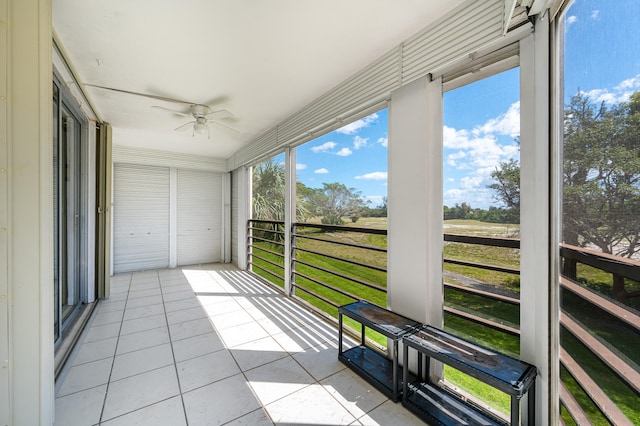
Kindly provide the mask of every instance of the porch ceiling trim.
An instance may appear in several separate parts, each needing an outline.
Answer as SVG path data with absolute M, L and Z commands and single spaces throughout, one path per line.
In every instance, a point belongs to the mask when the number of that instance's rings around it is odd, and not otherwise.
M 163 167 L 172 167 L 186 169 L 219 172 L 226 172 L 225 161 L 221 159 L 190 154 L 163 151 L 114 145 L 112 157 L 114 163 L 142 164 Z
M 496 42 L 503 36 L 505 13 L 503 0 L 469 0 L 383 56 L 367 67 L 279 124 L 265 132 L 227 160 L 227 171 L 252 163 L 258 158 L 277 152 L 287 146 L 296 146 L 359 118 L 374 107 L 383 107 L 392 91 L 433 71 L 459 61 L 480 48 Z

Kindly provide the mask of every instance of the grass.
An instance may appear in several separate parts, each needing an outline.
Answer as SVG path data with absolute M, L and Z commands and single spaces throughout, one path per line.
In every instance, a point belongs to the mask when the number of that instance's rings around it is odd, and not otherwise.
M 637 331 L 596 308 L 566 290 L 562 296 L 562 308 L 637 370 L 640 363 L 640 340 Z M 627 416 L 636 424 L 640 424 L 640 412 L 637 408 L 638 396 L 621 381 L 595 356 L 567 331 L 562 333 L 562 345 L 610 396 Z M 370 235 L 354 232 L 323 232 L 310 228 L 299 230 L 325 241 L 298 239 L 297 244 L 302 248 L 386 268 L 386 254 L 352 247 L 330 244 L 332 240 L 386 248 L 386 236 Z M 455 289 L 445 288 L 445 305 L 519 329 L 519 307 L 478 295 L 472 295 Z M 520 346 L 519 338 L 445 313 L 445 329 L 459 336 L 518 358 Z M 444 257 L 486 264 L 497 265 L 519 269 L 519 250 L 492 247 L 484 247 L 458 243 L 445 243 Z M 517 296 L 519 292 L 519 280 L 517 276 L 444 263 L 444 270 L 464 277 L 448 276 L 447 281 L 463 284 L 469 278 Z M 445 368 L 445 379 L 499 412 L 508 413 L 510 408 L 508 396 L 451 368 Z M 386 273 L 313 254 L 297 251 L 297 259 L 386 288 Z M 298 263 L 296 270 L 351 294 L 357 298 L 371 301 L 386 307 L 386 294 L 325 272 Z M 517 235 L 520 230 L 512 225 L 484 224 L 474 221 L 456 221 L 445 222 L 445 232 L 470 235 L 509 236 Z M 594 424 L 609 424 L 571 376 L 563 369 L 561 379 L 587 412 Z M 578 271 L 579 279 L 587 286 L 606 294 L 611 291 L 611 274 L 580 265 Z M 298 276 L 295 282 L 340 305 L 356 300 Z M 295 295 L 336 318 L 338 314 L 336 307 L 298 289 Z M 348 226 L 386 228 L 385 218 L 364 218 Z M 386 347 L 386 338 L 367 329 L 367 337 Z M 283 269 L 255 259 L 257 264 L 282 276 Z M 283 288 L 284 282 L 255 268 L 255 272 Z M 283 258 L 255 249 L 261 256 L 282 265 Z M 358 332 L 361 326 L 345 317 L 345 323 Z M 567 424 L 573 424 L 565 408 L 560 412 Z M 639 284 L 631 282 L 629 290 L 635 289 Z M 277 251 L 276 246 L 269 246 L 270 250 Z

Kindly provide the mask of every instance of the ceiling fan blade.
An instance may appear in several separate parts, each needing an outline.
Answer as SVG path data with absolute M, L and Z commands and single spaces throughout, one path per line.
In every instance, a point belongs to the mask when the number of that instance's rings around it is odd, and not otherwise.
M 195 103 L 182 100 L 155 95 L 137 92 L 130 91 L 122 89 L 112 88 L 98 85 L 94 85 L 85 83 L 84 86 L 105 90 L 117 92 L 127 94 L 145 97 L 158 100 L 175 103 L 180 103 L 190 105 Z
M 160 109 L 166 111 L 182 116 L 186 117 L 190 117 L 193 116 L 189 113 L 186 113 L 179 111 L 155 105 L 150 108 Z
M 208 119 L 207 122 L 210 123 L 214 124 L 234 133 L 239 133 L 239 130 L 220 122 L 215 120 Z
M 196 123 L 196 121 L 192 121 L 187 123 L 186 123 L 180 126 L 173 130 L 179 131 L 183 131 L 186 130 L 191 127 Z
M 219 110 L 213 111 L 207 114 L 206 115 L 207 118 L 212 120 L 217 119 L 219 119 L 233 117 L 232 113 L 228 111 L 223 109 L 224 110 Z

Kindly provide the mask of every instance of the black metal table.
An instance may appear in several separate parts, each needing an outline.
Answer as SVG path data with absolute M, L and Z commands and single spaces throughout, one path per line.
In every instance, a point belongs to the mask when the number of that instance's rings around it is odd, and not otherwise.
M 403 405 L 430 423 L 442 425 L 474 424 L 503 425 L 507 423 L 488 414 L 440 387 L 430 383 L 428 376 L 430 358 L 438 360 L 511 396 L 511 425 L 518 425 L 520 421 L 520 400 L 526 393 L 528 400 L 528 424 L 535 424 L 535 381 L 538 370 L 532 365 L 509 356 L 501 354 L 430 326 L 423 326 L 418 330 L 403 337 L 404 352 L 403 357 Z M 419 356 L 417 381 L 409 384 L 408 357 L 409 348 L 417 349 Z
M 344 363 L 388 397 L 394 401 L 398 402 L 402 388 L 399 383 L 400 373 L 398 365 L 398 343 L 402 337 L 420 327 L 420 323 L 365 301 L 360 301 L 339 307 L 339 346 L 338 359 Z M 361 344 L 343 352 L 343 314 L 361 324 Z M 392 340 L 391 360 L 366 344 L 365 333 L 366 326 Z

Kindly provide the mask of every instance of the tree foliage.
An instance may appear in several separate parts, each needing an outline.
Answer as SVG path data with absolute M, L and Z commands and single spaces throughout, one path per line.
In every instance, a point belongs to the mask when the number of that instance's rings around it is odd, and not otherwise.
M 577 93 L 565 109 L 563 188 L 563 236 L 566 243 L 581 246 L 594 245 L 604 252 L 630 258 L 640 250 L 640 224 L 638 220 L 640 213 L 640 93 L 635 93 L 629 101 L 609 108 L 603 103 L 595 104 L 585 94 Z
M 284 221 L 285 207 L 285 168 L 283 164 L 276 161 L 272 158 L 261 163 L 253 167 L 252 184 L 252 218 L 264 220 Z M 304 221 L 309 214 L 304 203 L 301 199 L 296 202 L 296 221 Z
M 339 225 L 344 223 L 342 217 L 349 217 L 354 223 L 361 216 L 366 203 L 361 196 L 361 192 L 353 188 L 348 188 L 342 183 L 334 182 L 336 183 L 323 183 L 323 187 L 306 191 L 307 197 L 307 204 L 315 216 L 320 216 L 322 224 L 328 224 Z

